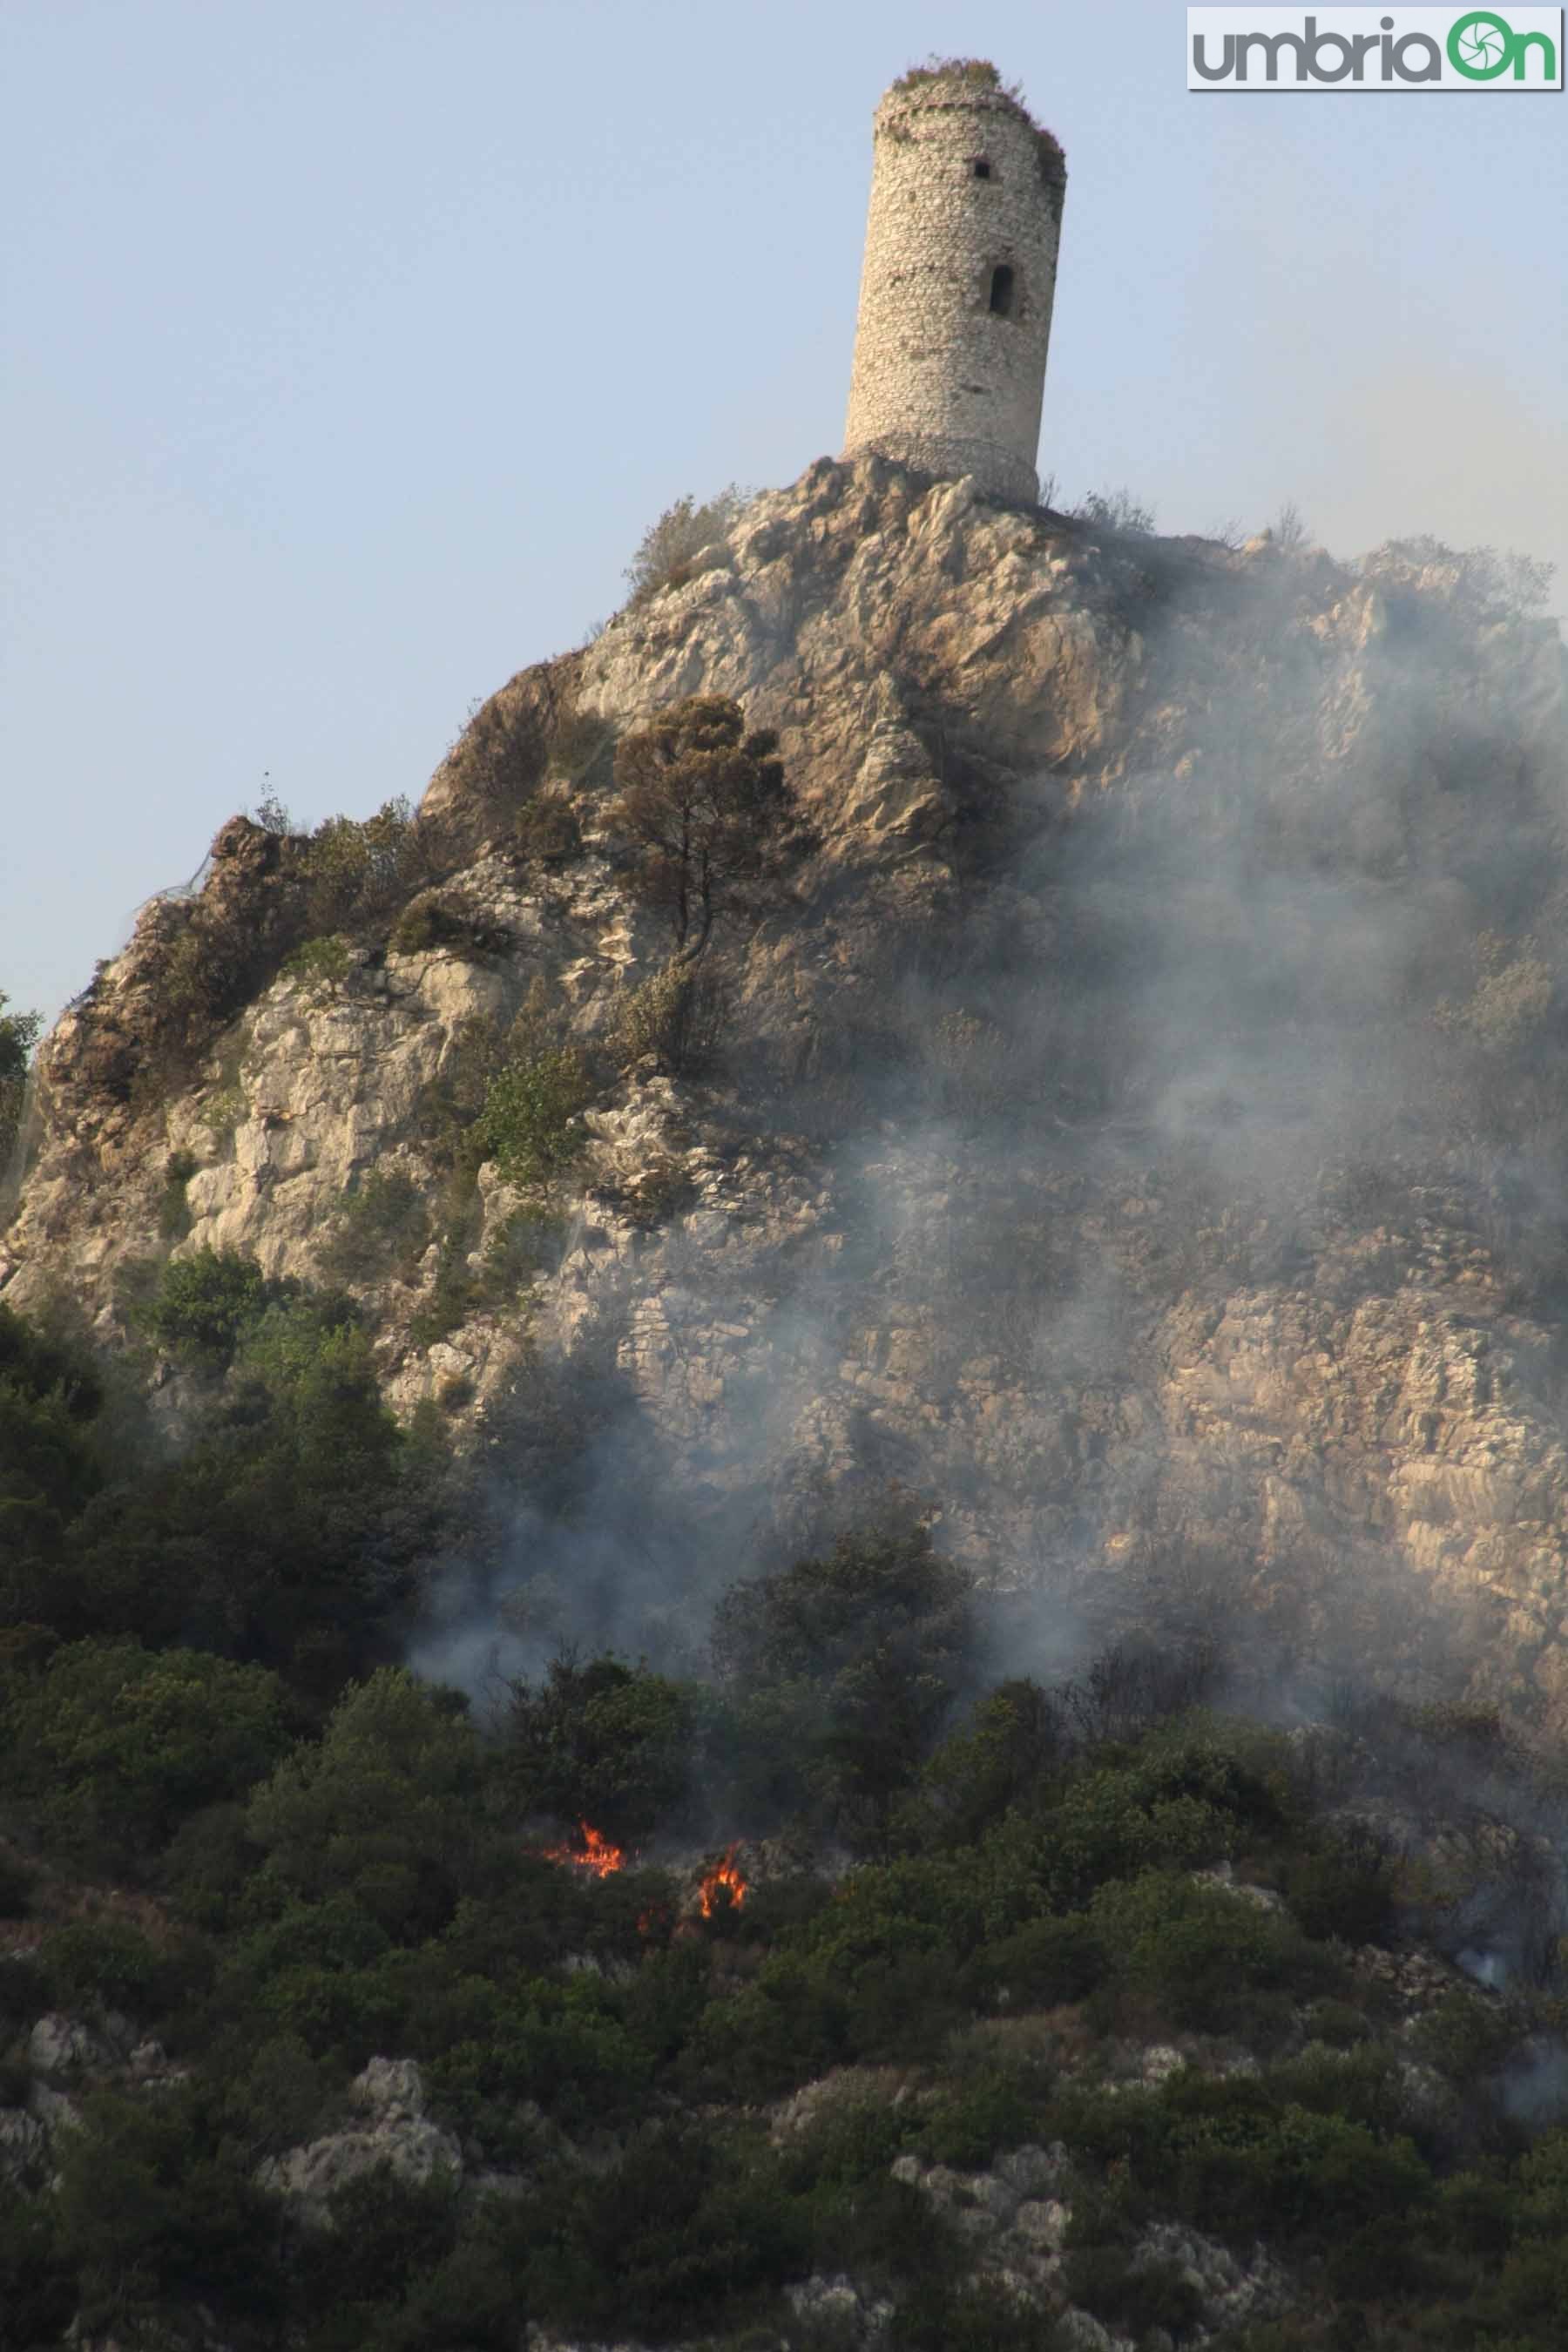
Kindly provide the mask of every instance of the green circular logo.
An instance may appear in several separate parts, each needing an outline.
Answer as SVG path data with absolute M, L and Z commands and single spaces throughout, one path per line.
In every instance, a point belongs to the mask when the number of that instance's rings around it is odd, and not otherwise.
M 1450 63 L 1469 79 L 1493 80 L 1508 68 L 1513 50 L 1515 36 L 1507 20 L 1489 10 L 1475 10 L 1451 26 L 1446 44 Z

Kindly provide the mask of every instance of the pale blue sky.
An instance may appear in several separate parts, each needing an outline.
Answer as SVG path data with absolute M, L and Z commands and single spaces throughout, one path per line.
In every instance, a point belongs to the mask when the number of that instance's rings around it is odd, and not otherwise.
M 1068 146 L 1070 182 L 1040 463 L 1067 494 L 1126 483 L 1174 530 L 1263 522 L 1289 498 L 1337 552 L 1410 531 L 1518 547 L 1568 566 L 1563 385 L 1568 377 L 1568 109 L 1563 97 L 1188 95 L 1182 8 L 1171 0 L 899 0 L 732 5 L 685 0 L 5 0 L 0 17 L 5 561 L 0 605 L 5 821 L 0 841 L 0 989 L 51 1013 L 125 938 L 137 902 L 194 869 L 220 822 L 272 786 L 302 820 L 418 793 L 474 702 L 525 662 L 570 646 L 622 599 L 622 570 L 647 522 L 681 492 L 786 482 L 840 438 L 877 97 L 895 73 L 932 50 L 992 55 Z

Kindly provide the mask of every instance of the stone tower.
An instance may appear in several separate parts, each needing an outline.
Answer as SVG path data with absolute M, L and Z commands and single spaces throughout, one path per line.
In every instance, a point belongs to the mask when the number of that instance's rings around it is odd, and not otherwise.
M 907 74 L 886 93 L 875 115 L 873 173 L 844 456 L 873 450 L 939 477 L 973 474 L 985 491 L 1030 504 L 1037 498 L 1037 455 L 1066 174 L 1062 149 L 1003 86 L 994 66 L 953 59 Z

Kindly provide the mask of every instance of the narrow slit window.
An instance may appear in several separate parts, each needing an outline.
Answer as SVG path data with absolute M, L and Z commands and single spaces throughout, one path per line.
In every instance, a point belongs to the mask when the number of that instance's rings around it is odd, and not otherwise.
M 974 161 L 973 167 L 973 176 L 978 180 L 990 180 L 992 176 L 992 164 L 987 159 L 981 158 Z
M 1012 317 L 1015 307 L 1015 273 L 1011 265 L 995 266 L 991 275 L 989 297 L 989 309 L 991 313 L 1003 317 Z

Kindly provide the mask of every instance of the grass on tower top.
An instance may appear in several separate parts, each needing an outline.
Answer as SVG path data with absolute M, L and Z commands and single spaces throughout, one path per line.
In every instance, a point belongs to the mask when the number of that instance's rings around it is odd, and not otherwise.
M 1065 189 L 1066 180 L 1065 152 L 1052 132 L 1033 121 L 1020 82 L 1005 79 L 992 60 L 974 58 L 942 58 L 933 55 L 921 63 L 912 66 L 889 86 L 889 97 L 920 92 L 938 83 L 954 84 L 996 94 L 1016 105 L 1027 117 L 1035 132 L 1040 177 L 1047 184 Z

